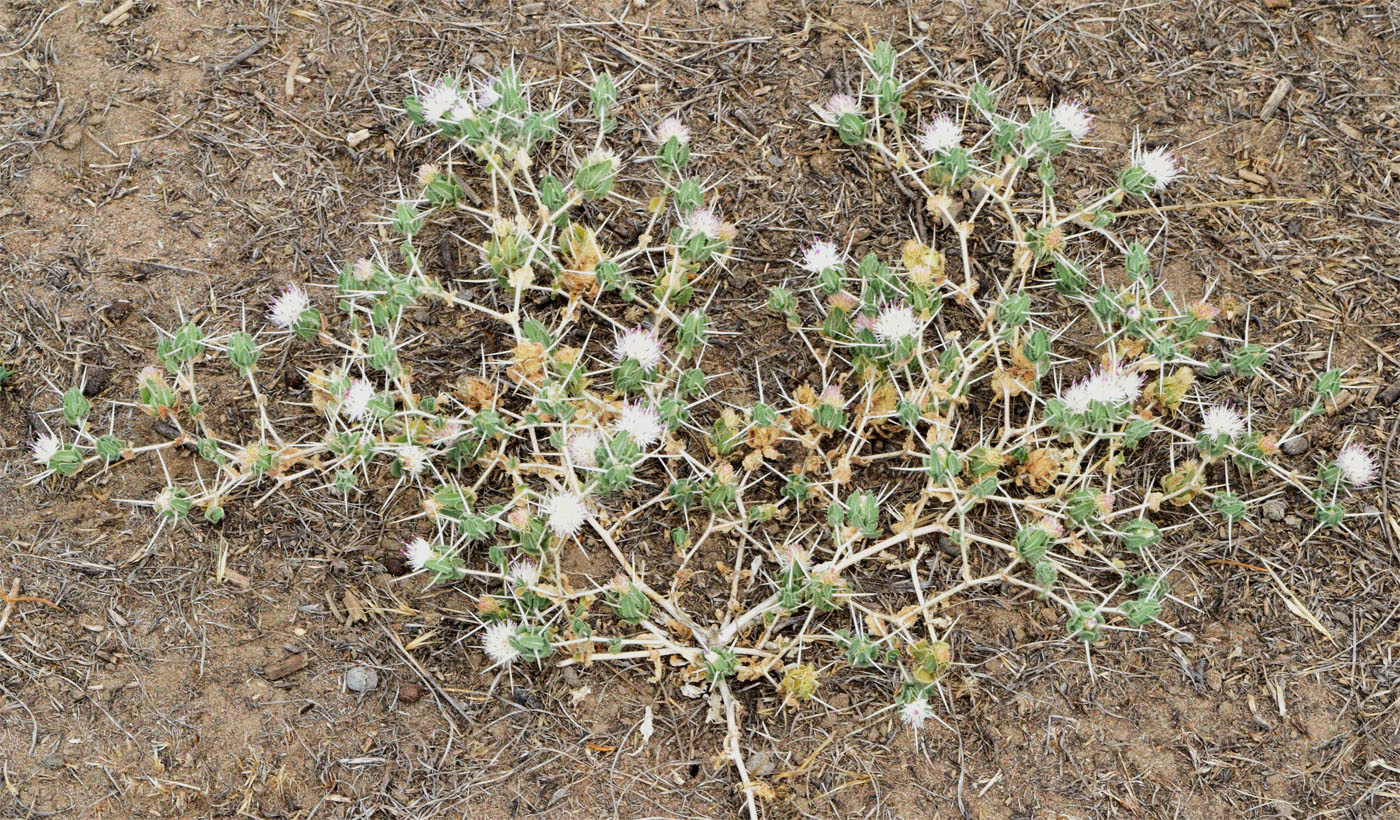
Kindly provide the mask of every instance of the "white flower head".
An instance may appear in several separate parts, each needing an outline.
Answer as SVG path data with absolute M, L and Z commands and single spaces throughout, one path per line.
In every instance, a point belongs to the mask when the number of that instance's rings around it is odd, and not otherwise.
M 1084 105 L 1077 101 L 1060 101 L 1052 111 L 1052 119 L 1054 124 L 1070 134 L 1072 140 L 1077 141 L 1083 140 L 1091 130 L 1093 118 Z
M 1344 479 L 1354 488 L 1360 488 L 1368 485 L 1376 478 L 1377 470 L 1375 461 L 1363 445 L 1353 443 L 1345 446 L 1339 453 L 1336 460 L 1336 464 Z
M 511 565 L 509 572 L 509 576 L 512 583 L 517 586 L 529 587 L 534 586 L 541 580 L 541 568 L 539 563 L 529 560 L 520 560 Z
M 1153 181 L 1153 190 L 1162 190 L 1182 173 L 1175 157 L 1169 150 L 1162 148 L 1145 151 L 1139 147 L 1134 152 L 1132 158 L 1132 165 L 1150 176 Z
M 601 434 L 593 430 L 583 430 L 570 436 L 566 444 L 567 455 L 574 465 L 594 469 L 597 465 L 596 451 L 603 442 Z
M 343 416 L 352 421 L 359 421 L 367 415 L 369 403 L 374 397 L 375 393 L 373 386 L 366 379 L 355 379 L 350 384 L 340 406 L 340 412 Z
M 420 99 L 421 115 L 427 123 L 435 125 L 442 121 L 447 114 L 456 106 L 459 101 L 460 97 L 455 85 L 451 80 L 444 78 L 422 95 Z
M 520 652 L 511 644 L 518 631 L 518 627 L 514 623 L 504 622 L 489 625 L 485 630 L 482 643 L 484 652 L 492 661 L 494 666 L 510 665 L 520 656 Z
M 823 240 L 815 243 L 804 251 L 801 267 L 811 273 L 818 274 L 828 269 L 841 267 L 844 263 L 844 255 L 833 242 Z
M 617 430 L 628 434 L 634 443 L 640 447 L 645 448 L 660 441 L 665 432 L 665 426 L 658 411 L 648 405 L 638 402 L 629 402 L 624 405 L 615 424 Z
M 922 728 L 926 721 L 933 716 L 933 711 L 927 699 L 922 696 L 910 699 L 900 710 L 901 720 L 912 729 L 917 731 Z
M 45 434 L 36 439 L 31 446 L 31 450 L 34 461 L 47 468 L 54 457 L 62 447 L 62 442 L 57 436 L 50 434 Z
M 587 519 L 588 513 L 585 499 L 576 492 L 566 490 L 557 493 L 546 499 L 541 508 L 550 529 L 560 538 L 572 537 L 580 530 Z
M 284 329 L 291 329 L 296 324 L 300 317 L 310 306 L 310 301 L 305 290 L 295 284 L 289 284 L 274 301 L 269 312 L 269 320 L 275 325 Z
M 1142 374 L 1128 372 L 1116 363 L 1112 363 L 1094 372 L 1090 377 L 1075 384 L 1062 394 L 1061 399 L 1072 412 L 1086 413 L 1094 402 L 1115 406 L 1130 404 L 1137 399 L 1141 390 Z
M 960 125 L 950 117 L 944 114 L 938 114 L 931 120 L 922 124 L 918 138 L 918 142 L 926 153 L 937 155 L 960 145 L 962 137 L 962 130 Z
M 678 117 L 672 116 L 660 122 L 655 129 L 655 140 L 660 145 L 666 145 L 673 137 L 681 146 L 689 143 L 692 131 Z
M 874 321 L 873 331 L 880 340 L 889 344 L 894 344 L 916 336 L 922 331 L 913 309 L 902 303 L 889 303 L 881 309 Z
M 459 123 L 476 119 L 477 113 L 471 99 L 465 96 L 461 96 L 456 102 L 449 113 L 450 118 Z
M 821 109 L 823 119 L 832 124 L 836 123 L 845 115 L 862 113 L 860 103 L 849 94 L 839 93 L 831 96 Z
M 436 558 L 436 552 L 432 546 L 426 539 L 419 537 L 405 545 L 403 552 L 405 558 L 414 571 L 421 571 L 428 562 Z
M 423 447 L 413 444 L 403 444 L 398 451 L 398 456 L 406 473 L 415 476 L 421 475 L 430 461 L 430 453 Z
M 474 95 L 476 104 L 479 109 L 486 109 L 493 105 L 501 99 L 500 93 L 496 90 L 494 81 L 488 80 L 483 80 L 476 85 Z
M 683 226 L 692 233 L 698 233 L 712 240 L 720 238 L 724 227 L 722 222 L 711 208 L 698 208 L 689 212 L 683 220 Z
M 654 329 L 639 327 L 627 331 L 619 335 L 616 340 L 615 355 L 619 362 L 634 358 L 645 370 L 652 370 L 661 363 L 663 356 L 662 345 Z
M 1246 425 L 1244 419 L 1240 413 L 1232 407 L 1221 405 L 1216 405 L 1205 410 L 1203 414 L 1202 433 L 1208 436 L 1215 437 L 1223 436 L 1228 439 L 1233 440 L 1246 433 Z

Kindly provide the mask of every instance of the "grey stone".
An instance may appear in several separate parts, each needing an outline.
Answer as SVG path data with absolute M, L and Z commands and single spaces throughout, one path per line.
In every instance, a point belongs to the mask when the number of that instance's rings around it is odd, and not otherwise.
M 356 666 L 347 670 L 344 676 L 345 687 L 351 691 L 363 693 L 371 690 L 377 687 L 379 682 L 378 675 L 375 669 L 364 666 Z
M 1263 504 L 1262 511 L 1265 517 L 1270 521 L 1279 522 L 1283 521 L 1287 511 L 1285 502 L 1280 499 L 1273 499 Z

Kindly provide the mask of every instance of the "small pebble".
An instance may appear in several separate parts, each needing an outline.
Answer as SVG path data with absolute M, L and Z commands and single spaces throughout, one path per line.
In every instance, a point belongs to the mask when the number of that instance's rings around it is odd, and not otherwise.
M 401 687 L 399 699 L 401 703 L 407 704 L 411 704 L 415 703 L 422 698 L 425 693 L 422 687 L 412 683 L 406 683 Z
M 1279 522 L 1283 521 L 1286 514 L 1286 505 L 1282 499 L 1274 499 L 1265 503 L 1262 508 L 1264 516 L 1270 521 Z
M 363 693 L 371 690 L 378 686 L 379 681 L 377 672 L 372 668 L 364 666 L 356 666 L 347 670 L 344 676 L 345 687 L 351 691 Z
M 1400 380 L 1384 388 L 1379 394 L 1377 399 L 1382 405 L 1387 406 L 1393 405 L 1400 400 Z
M 1304 454 L 1309 449 L 1309 441 L 1307 436 L 1300 435 L 1292 437 L 1280 445 L 1280 449 L 1286 454 L 1292 456 L 1296 456 Z

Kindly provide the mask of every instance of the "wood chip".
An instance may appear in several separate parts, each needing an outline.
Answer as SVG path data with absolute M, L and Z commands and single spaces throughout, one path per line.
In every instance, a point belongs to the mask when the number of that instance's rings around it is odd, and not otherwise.
M 265 668 L 264 677 L 271 681 L 276 681 L 302 670 L 309 664 L 305 653 L 295 653 L 287 656 Z
M 236 570 L 226 567 L 223 572 L 224 580 L 243 589 L 250 589 L 250 579 L 246 576 Z
M 359 598 L 351 588 L 346 588 L 342 597 L 342 602 L 348 614 L 346 621 L 347 626 L 352 625 L 360 621 L 366 620 L 366 616 Z
M 135 5 L 135 0 L 127 0 L 110 11 L 98 21 L 99 25 L 110 26 L 118 25 L 127 16 L 127 12 Z
M 1269 120 L 1279 108 L 1288 94 L 1294 88 L 1291 78 L 1285 76 L 1278 80 L 1272 92 L 1262 107 L 1259 115 L 1261 120 Z

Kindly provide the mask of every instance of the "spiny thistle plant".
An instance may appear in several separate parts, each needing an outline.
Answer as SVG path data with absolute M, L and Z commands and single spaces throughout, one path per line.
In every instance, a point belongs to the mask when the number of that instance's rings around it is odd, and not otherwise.
M 718 395 L 711 383 L 715 330 L 709 301 L 733 258 L 737 236 L 694 167 L 689 128 L 674 117 L 653 126 L 648 155 L 624 157 L 615 133 L 622 92 L 608 73 L 593 78 L 585 102 L 544 104 L 512 67 L 487 80 L 450 77 L 418 86 L 403 108 L 419 135 L 440 153 L 417 174 L 418 195 L 396 203 L 385 224 L 395 243 L 342 268 L 324 300 L 290 284 L 262 319 L 242 318 L 223 330 L 189 320 L 160 333 L 154 364 L 139 374 L 135 404 L 175 432 L 170 439 L 137 446 L 98 421 L 79 387 L 64 392 L 51 432 L 33 446 L 41 477 L 90 475 L 145 454 L 191 463 L 145 504 L 165 523 L 218 524 L 230 503 L 262 500 L 297 484 L 343 498 L 388 486 L 385 514 L 420 532 L 404 550 L 419 579 L 458 586 L 478 600 L 480 646 L 493 666 L 625 662 L 658 676 L 669 663 L 691 695 L 710 694 L 730 725 L 726 748 L 747 787 L 731 682 L 769 681 L 788 708 L 819 699 L 823 681 L 847 666 L 889 675 L 889 707 L 917 731 L 933 714 L 942 679 L 956 660 L 941 610 L 978 587 L 1017 587 L 1061 610 L 1067 637 L 1091 646 L 1111 630 L 1164 624 L 1174 539 L 1205 519 L 1235 535 L 1267 497 L 1295 493 L 1311 504 L 1318 527 L 1346 527 L 1348 497 L 1375 480 L 1375 462 L 1357 443 L 1304 470 L 1282 463 L 1279 448 L 1344 389 L 1339 369 L 1323 371 L 1286 427 L 1205 397 L 1202 374 L 1240 387 L 1268 377 L 1269 348 L 1213 330 L 1217 308 L 1166 289 L 1153 243 L 1133 239 L 1181 172 L 1171 152 L 1137 145 L 1107 191 L 1069 204 L 1058 184 L 1093 125 L 1087 109 L 1070 101 L 1012 116 L 985 84 L 917 104 L 923 124 L 911 128 L 909 88 L 889 43 L 861 55 L 870 76 L 859 96 L 837 95 L 817 106 L 819 121 L 920 195 L 935 228 L 891 256 L 826 239 L 812 244 L 765 301 L 820 376 L 793 384 L 759 371 L 756 401 Z M 416 375 L 409 311 L 432 305 L 463 311 L 494 328 L 459 361 L 457 381 L 431 384 Z M 256 434 L 241 438 L 215 424 L 199 381 L 214 370 L 245 381 L 254 400 Z M 426 236 L 461 243 L 478 262 L 474 275 L 446 282 L 423 261 Z M 270 359 L 303 360 L 307 392 L 277 409 L 259 380 Z M 724 601 L 690 591 L 695 574 L 719 566 Z M 669 556 L 642 561 L 638 533 L 670 542 Z M 613 228 L 631 218 L 642 226 L 629 240 Z

